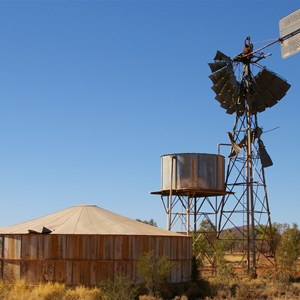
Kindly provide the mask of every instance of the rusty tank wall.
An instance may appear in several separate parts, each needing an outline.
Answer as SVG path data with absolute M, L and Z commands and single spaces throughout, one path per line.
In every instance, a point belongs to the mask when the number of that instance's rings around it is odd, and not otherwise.
M 171 186 L 173 190 L 189 189 L 200 190 L 221 191 L 225 190 L 224 178 L 225 174 L 225 161 L 224 156 L 214 154 L 192 153 L 179 153 L 177 154 L 167 154 L 161 156 L 161 190 L 171 190 Z
M 173 265 L 169 280 L 174 283 L 179 282 L 184 282 L 190 280 L 191 270 L 192 246 L 191 238 L 186 236 L 144 236 L 110 235 L 67 235 L 23 234 L 0 235 L 1 243 L 0 262 L 2 280 L 5 281 L 23 278 L 29 284 L 36 284 L 49 281 L 64 283 L 68 285 L 77 285 L 82 284 L 88 286 L 93 286 L 105 279 L 113 279 L 120 274 L 128 276 L 131 280 L 139 280 L 137 272 L 136 262 L 140 254 L 147 252 L 152 251 L 159 256 L 165 255 L 172 261 Z

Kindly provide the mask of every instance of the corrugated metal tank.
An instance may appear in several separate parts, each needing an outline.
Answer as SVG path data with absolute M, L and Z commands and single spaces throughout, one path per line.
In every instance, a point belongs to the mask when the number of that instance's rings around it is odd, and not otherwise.
M 192 153 L 181 153 L 177 154 L 167 154 L 161 156 L 161 190 L 171 190 L 171 186 L 173 190 L 189 189 L 200 190 L 221 191 L 225 191 L 224 179 L 225 165 L 224 167 L 225 161 L 224 156 L 214 154 Z
M 191 237 L 151 226 L 114 213 L 93 205 L 80 205 L 68 208 L 37 219 L 10 226 L 0 228 L 0 280 L 8 281 L 22 278 L 29 284 L 37 284 L 48 281 L 59 282 L 69 285 L 80 285 L 93 286 L 105 279 L 113 279 L 120 275 L 124 275 L 135 281 L 139 280 L 137 269 L 137 261 L 140 255 L 146 252 L 153 251 L 156 256 L 166 256 L 173 262 L 169 280 L 175 283 L 189 280 L 191 273 L 192 245 Z
M 139 280 L 137 269 L 137 259 L 142 253 L 153 251 L 155 255 L 168 257 L 173 262 L 169 280 L 174 283 L 187 281 L 190 279 L 192 250 L 191 238 L 187 236 L 149 236 L 103 235 L 59 235 L 37 234 L 5 234 L 0 236 L 0 268 L 2 280 L 9 281 L 24 278 L 27 284 L 37 284 L 50 281 L 64 283 L 68 285 L 78 285 L 93 286 L 106 279 L 114 280 L 118 275 L 124 275 L 134 281 Z

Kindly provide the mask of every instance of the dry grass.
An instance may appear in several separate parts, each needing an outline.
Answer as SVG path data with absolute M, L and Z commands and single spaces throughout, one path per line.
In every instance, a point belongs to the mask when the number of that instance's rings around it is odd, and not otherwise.
M 15 282 L 16 283 L 5 285 L 4 283 L 2 286 L 2 292 L 0 297 L 4 300 L 26 300 L 30 299 L 30 296 L 31 292 L 26 285 L 24 280 L 19 280 Z
M 234 262 L 238 263 L 243 260 L 243 255 L 241 254 L 226 254 L 225 256 L 225 260 L 229 262 Z
M 42 284 L 32 289 L 30 295 L 30 300 L 38 299 L 49 300 L 62 300 L 64 296 L 66 288 L 63 284 L 55 283 L 45 283 L 47 284 Z
M 240 278 L 233 280 L 229 283 L 221 282 L 217 280 L 209 280 L 213 291 L 210 297 L 205 299 L 222 300 L 220 299 L 240 300 L 300 300 L 300 283 L 284 283 L 268 278 L 259 277 L 258 279 L 251 279 L 248 277 L 240 277 Z
M 4 284 L 0 281 L 0 299 L 3 300 L 102 300 L 100 289 L 96 288 L 87 288 L 82 286 L 78 286 L 74 288 L 68 288 L 63 284 L 55 283 L 51 283 L 41 284 L 34 287 L 30 287 L 26 285 L 25 281 L 19 280 L 11 284 Z
M 143 296 L 139 296 L 139 300 L 161 300 L 158 298 L 153 296 L 147 295 L 141 295 Z
M 233 278 L 230 282 L 223 282 L 215 279 L 210 281 L 210 285 L 206 286 L 211 290 L 201 296 L 196 291 L 204 287 L 202 282 L 186 284 L 184 289 L 180 292 L 178 291 L 178 296 L 169 299 L 178 300 L 201 299 L 220 300 L 224 299 L 233 300 L 300 300 L 300 283 L 284 283 L 268 278 L 260 277 L 256 279 L 252 279 L 245 277 Z M 0 300 L 99 300 L 110 299 L 101 288 L 88 288 L 83 286 L 79 286 L 71 288 L 59 283 L 47 283 L 32 287 L 27 286 L 24 280 L 20 280 L 9 284 L 3 284 L 0 280 Z M 140 300 L 163 300 L 163 298 L 156 298 L 148 295 L 144 295 L 137 298 Z
M 89 288 L 91 289 L 81 286 L 79 286 L 74 289 L 71 289 L 67 290 L 63 299 L 66 300 L 91 300 L 102 299 L 100 289 L 96 288 Z

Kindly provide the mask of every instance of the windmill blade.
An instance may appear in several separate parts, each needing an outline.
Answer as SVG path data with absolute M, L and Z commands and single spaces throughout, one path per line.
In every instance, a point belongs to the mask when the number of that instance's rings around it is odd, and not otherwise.
M 260 112 L 265 110 L 265 108 L 274 106 L 276 104 L 285 96 L 290 87 L 286 80 L 280 77 L 273 72 L 265 68 L 255 76 L 252 85 L 253 93 L 253 97 L 254 107 L 252 113 Z
M 215 61 L 219 60 L 220 61 L 224 61 L 228 64 L 231 64 L 232 62 L 230 57 L 221 52 L 222 51 L 217 50 L 217 52 L 214 58 Z
M 214 62 L 208 64 L 212 72 L 212 73 L 209 77 L 213 83 L 212 89 L 216 94 L 215 99 L 220 103 L 221 107 L 225 109 L 228 114 L 232 114 L 237 111 L 238 95 L 239 85 L 236 79 L 234 74 L 232 61 L 229 56 L 225 55 L 225 54 L 218 50 L 214 58 Z
M 224 85 L 215 98 L 217 100 L 220 102 L 222 107 L 228 110 L 233 113 L 234 112 L 236 111 L 237 94 L 236 93 L 232 85 L 231 85 L 229 80 L 227 80 Z
M 221 69 L 227 65 L 225 61 L 217 61 L 213 63 L 210 63 L 208 64 L 212 72 L 215 72 Z
M 213 84 L 217 84 L 222 78 L 228 74 L 229 74 L 229 70 L 225 68 L 221 68 L 223 69 L 220 69 L 210 75 L 209 77 L 213 83 Z
M 223 69 L 221 73 L 219 70 L 217 75 L 213 77 L 213 80 L 215 80 L 214 85 L 213 84 L 212 88 L 216 94 L 219 94 L 223 88 L 225 84 L 227 84 L 229 80 L 230 76 L 230 73 L 225 70 L 227 69 Z

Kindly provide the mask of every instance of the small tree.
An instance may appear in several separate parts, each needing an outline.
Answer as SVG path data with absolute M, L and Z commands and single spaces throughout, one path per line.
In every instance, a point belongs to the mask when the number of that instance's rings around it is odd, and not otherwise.
M 217 233 L 215 228 L 212 223 L 204 219 L 201 223 L 199 228 L 196 233 L 193 234 L 193 252 L 195 256 L 199 259 L 200 259 L 201 263 L 204 263 L 205 258 L 209 260 L 211 264 L 213 262 L 211 261 L 215 251 L 214 246 L 214 244 L 217 238 Z
M 100 282 L 99 286 L 102 292 L 103 296 L 101 299 L 110 300 L 134 300 L 138 293 L 137 288 L 134 284 L 129 278 L 125 276 L 120 275 L 116 277 L 114 281 L 110 280 L 105 280 L 101 282 Z
M 201 267 L 208 261 L 212 268 L 212 273 L 216 275 L 221 279 L 229 279 L 233 276 L 233 272 L 231 267 L 225 259 L 225 255 L 227 251 L 233 251 L 235 244 L 236 234 L 230 230 L 223 232 L 221 236 L 218 237 L 217 231 L 214 225 L 208 220 L 203 220 L 200 225 L 199 229 L 193 236 L 193 253 L 197 258 Z
M 228 280 L 228 281 L 233 277 L 233 273 L 231 265 L 226 261 L 225 256 L 225 251 L 227 246 L 226 242 L 220 240 L 216 240 L 214 243 L 215 252 L 213 258 L 214 265 L 216 272 L 217 277 L 222 280 Z
M 293 227 L 288 226 L 282 234 L 279 242 L 276 249 L 275 254 L 275 258 L 278 277 L 282 280 L 290 280 L 296 270 L 296 262 L 299 256 L 299 248 L 300 234 L 297 225 L 293 223 Z
M 148 291 L 152 295 L 157 295 L 160 290 L 170 274 L 172 266 L 171 261 L 167 257 L 163 256 L 159 257 L 155 255 L 153 251 L 151 251 L 141 255 L 138 259 L 137 264 L 137 269 Z

